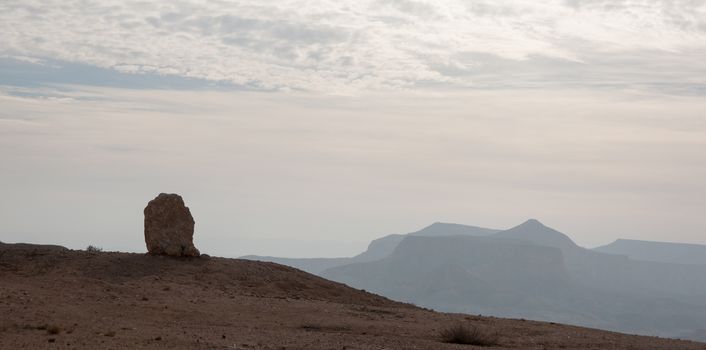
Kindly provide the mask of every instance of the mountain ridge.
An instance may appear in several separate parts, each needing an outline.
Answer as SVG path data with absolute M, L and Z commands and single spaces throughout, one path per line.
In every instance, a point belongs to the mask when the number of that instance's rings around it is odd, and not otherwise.
M 591 250 L 611 254 L 624 255 L 636 260 L 650 261 L 683 264 L 689 264 L 706 265 L 706 245 L 685 243 L 669 242 L 662 242 L 628 239 L 618 239 L 611 243 Z
M 387 296 L 395 300 L 409 302 L 440 311 L 478 313 L 500 316 L 559 322 L 631 333 L 672 337 L 688 336 L 699 330 L 689 327 L 706 323 L 706 274 L 701 274 L 698 280 L 687 283 L 683 289 L 693 289 L 696 293 L 687 298 L 670 292 L 684 282 L 679 271 L 657 265 L 644 265 L 621 259 L 609 260 L 611 256 L 577 247 L 568 258 L 560 247 L 549 247 L 530 242 L 499 237 L 466 237 L 462 236 L 428 237 L 409 236 L 404 239 L 390 256 L 377 261 L 350 264 L 331 268 L 322 273 L 323 277 Z M 594 277 L 596 264 L 606 262 L 618 267 L 619 273 Z M 664 285 L 651 283 L 650 273 L 655 273 L 665 280 L 672 279 Z M 629 291 L 645 283 L 645 287 L 636 294 Z M 658 308 L 660 313 L 644 313 L 651 308 Z M 623 272 L 637 276 L 626 280 Z M 692 276 L 696 270 L 686 272 Z M 610 272 L 609 268 L 598 268 Z
M 552 321 L 626 332 L 701 340 L 704 333 L 694 327 L 706 323 L 706 270 L 702 266 L 635 259 L 629 256 L 580 247 L 567 235 L 533 218 L 505 231 L 438 222 L 406 235 L 389 235 L 373 241 L 367 250 L 356 257 L 333 261 L 329 260 L 313 273 L 359 288 L 370 290 L 395 299 L 445 311 L 457 311 Z M 553 263 L 569 277 L 559 278 L 554 267 L 543 265 L 542 260 L 552 256 Z M 543 287 L 526 283 L 527 275 L 539 281 L 549 278 Z M 468 254 L 483 256 L 482 260 L 469 260 Z M 525 271 L 525 274 L 512 274 L 512 270 Z M 281 258 L 275 262 L 292 263 Z M 559 280 L 568 281 L 563 285 L 554 282 Z M 423 261 L 429 262 L 429 266 L 419 263 Z M 459 247 L 465 247 L 465 252 L 459 251 Z M 486 253 L 496 251 L 496 256 Z M 556 288 L 541 289 L 552 285 Z M 561 289 L 561 294 L 552 294 Z
M 547 226 L 535 219 L 529 219 L 521 224 L 506 230 L 496 233 L 493 237 L 504 238 L 509 238 L 521 240 L 537 244 L 559 248 L 563 250 L 575 249 L 580 247 L 568 236 L 558 231 Z
M 365 251 L 352 257 L 334 258 L 284 258 L 267 256 L 251 255 L 241 256 L 242 259 L 273 262 L 295 267 L 314 274 L 320 274 L 326 269 L 351 263 L 366 262 L 381 259 L 389 255 L 406 236 L 440 236 L 447 232 L 451 235 L 475 235 L 482 236 L 495 234 L 501 230 L 490 229 L 476 226 L 436 222 L 417 231 L 405 234 L 390 234 L 374 240 L 370 243 Z

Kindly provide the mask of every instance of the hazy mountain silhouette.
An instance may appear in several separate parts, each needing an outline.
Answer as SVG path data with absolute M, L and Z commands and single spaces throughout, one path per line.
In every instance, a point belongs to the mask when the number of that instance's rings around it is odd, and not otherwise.
M 706 303 L 706 269 L 700 266 L 637 260 L 630 259 L 629 256 L 604 253 L 599 251 L 586 249 L 578 246 L 566 235 L 542 224 L 536 220 L 530 220 L 518 226 L 491 236 L 494 238 L 511 239 L 535 245 L 553 247 L 560 249 L 564 258 L 565 267 L 575 281 L 585 286 L 607 291 L 630 295 L 637 295 L 649 297 L 674 298 L 679 301 Z
M 511 242 L 503 242 L 485 237 L 465 237 L 461 236 L 439 237 L 427 237 L 409 236 L 404 239 L 389 257 L 373 262 L 350 264 L 330 269 L 323 273 L 324 277 L 378 293 L 394 299 L 407 301 L 436 309 L 489 314 L 497 310 L 496 315 L 514 315 L 513 310 L 526 299 L 532 299 L 538 313 L 551 305 L 551 299 L 564 290 L 570 283 L 568 274 L 563 265 L 561 252 L 556 248 L 535 246 Z M 530 290 L 534 295 L 543 296 L 537 299 L 529 296 Z
M 595 251 L 612 254 L 620 255 L 624 255 L 632 259 L 637 260 L 661 262 L 681 264 L 693 264 L 706 265 L 706 245 L 676 243 L 656 242 L 636 240 L 619 239 L 612 243 L 604 246 L 592 249 Z
M 501 230 L 485 228 L 475 226 L 447 223 L 436 222 L 431 225 L 426 227 L 421 230 L 407 234 L 414 236 L 424 236 L 428 237 L 460 235 L 475 236 L 488 236 L 500 232 Z
M 591 250 L 578 246 L 566 235 L 533 219 L 504 231 L 455 224 L 435 223 L 419 231 L 403 235 L 389 235 L 371 242 L 367 251 L 351 258 L 323 259 L 289 259 L 254 257 L 249 258 L 277 262 L 300 268 L 355 287 L 375 292 L 391 298 L 439 310 L 552 321 L 633 333 L 706 340 L 706 268 L 696 264 L 679 264 L 675 254 L 660 253 L 670 262 L 649 261 L 645 257 L 652 253 L 643 249 L 641 255 L 625 248 L 618 254 L 603 252 L 604 248 Z M 660 247 L 682 248 L 669 245 L 656 244 Z M 690 255 L 685 261 L 699 261 Z
M 532 244 L 558 248 L 565 252 L 580 249 L 568 236 L 544 225 L 535 219 L 530 219 L 520 225 L 507 230 L 496 233 L 493 237 L 501 238 L 514 239 Z
M 466 225 L 437 222 L 418 231 L 406 234 L 392 234 L 372 241 L 369 245 L 366 251 L 353 257 L 339 258 L 284 258 L 265 256 L 250 255 L 241 257 L 243 259 L 274 262 L 294 267 L 315 274 L 319 274 L 327 269 L 352 263 L 374 261 L 387 257 L 406 236 L 428 236 L 432 237 L 437 236 L 462 235 L 477 236 L 486 236 L 494 234 L 501 230 L 498 230 Z
M 686 336 L 695 330 L 694 326 L 706 324 L 706 305 L 683 302 L 676 298 L 660 298 L 637 294 L 625 294 L 585 285 L 568 269 L 561 249 L 494 237 L 468 237 L 456 236 L 431 238 L 410 236 L 405 238 L 389 257 L 377 261 L 351 264 L 332 268 L 322 273 L 323 277 L 380 294 L 394 299 L 413 303 L 438 310 L 541 320 L 580 325 L 626 332 L 667 336 Z

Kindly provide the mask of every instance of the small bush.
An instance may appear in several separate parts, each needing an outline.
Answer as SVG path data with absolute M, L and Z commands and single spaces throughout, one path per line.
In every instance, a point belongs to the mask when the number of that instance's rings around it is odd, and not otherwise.
M 89 245 L 86 249 L 87 252 L 93 253 L 102 252 L 103 250 L 102 248 L 91 245 Z
M 482 346 L 493 346 L 498 345 L 498 339 L 499 337 L 497 333 L 489 333 L 476 327 L 466 325 L 459 323 L 451 327 L 441 330 L 439 334 L 442 342 L 449 343 Z

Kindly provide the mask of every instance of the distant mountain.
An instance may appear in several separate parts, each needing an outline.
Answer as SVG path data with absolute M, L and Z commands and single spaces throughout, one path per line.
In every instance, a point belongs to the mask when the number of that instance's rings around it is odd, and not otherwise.
M 610 254 L 595 250 L 586 249 L 578 246 L 565 234 L 544 225 L 537 220 L 531 219 L 522 224 L 507 230 L 499 232 L 489 237 L 512 240 L 540 246 L 554 247 L 561 250 L 564 258 L 564 264 L 574 280 L 586 286 L 612 292 L 650 297 L 669 297 L 690 302 L 695 301 L 706 301 L 706 270 L 700 266 L 687 265 L 635 260 L 623 255 Z
M 537 245 L 559 248 L 564 252 L 580 249 L 568 236 L 544 225 L 535 219 L 530 219 L 522 224 L 507 230 L 496 233 L 493 237 L 500 238 L 513 239 Z
M 619 239 L 612 243 L 604 246 L 593 249 L 594 251 L 611 254 L 624 255 L 632 259 L 637 260 L 682 264 L 691 264 L 706 265 L 706 245 L 675 243 L 656 242 L 635 240 Z
M 418 231 L 410 233 L 407 235 L 433 237 L 444 236 L 453 236 L 457 235 L 474 236 L 488 236 L 499 232 L 502 230 L 484 228 L 480 227 L 450 223 L 445 223 L 437 222 Z
M 373 241 L 371 243 L 366 251 L 354 257 L 358 262 L 367 261 L 375 261 L 386 257 L 393 252 L 398 245 L 405 237 L 410 236 L 436 237 L 464 235 L 465 236 L 488 236 L 499 232 L 501 230 L 484 228 L 475 226 L 447 223 L 436 222 L 418 231 L 412 232 L 405 235 L 396 234 L 392 234 Z
M 405 301 L 438 310 L 559 322 L 626 332 L 667 336 L 677 336 L 693 330 L 695 325 L 706 324 L 706 305 L 685 303 L 677 299 L 615 292 L 585 285 L 575 278 L 564 262 L 561 249 L 494 237 L 422 237 L 408 236 L 388 258 L 372 262 L 351 264 L 332 268 L 322 273 L 323 277 L 380 294 L 395 300 Z
M 373 240 L 369 245 L 366 251 L 351 258 L 351 262 L 358 262 L 373 261 L 381 259 L 389 255 L 407 235 L 397 234 L 391 234 L 378 239 Z
M 439 237 L 410 236 L 405 238 L 391 255 L 384 259 L 372 262 L 351 264 L 330 269 L 323 273 L 324 277 L 384 295 L 397 300 L 402 300 L 437 309 L 488 314 L 503 309 L 496 315 L 517 316 L 513 311 L 524 301 L 533 304 L 537 313 L 551 305 L 551 299 L 565 290 L 570 283 L 568 274 L 564 268 L 562 255 L 559 249 L 503 242 L 482 237 L 467 237 L 461 236 Z M 540 298 L 532 300 L 525 300 L 529 291 Z
M 397 300 L 446 311 L 532 319 L 579 325 L 632 333 L 703 340 L 706 323 L 706 268 L 696 263 L 703 254 L 698 246 L 650 242 L 646 245 L 623 241 L 592 250 L 580 247 L 568 236 L 533 219 L 507 230 L 496 230 L 457 224 L 435 223 L 421 230 L 404 235 L 394 234 L 372 241 L 365 252 L 351 258 L 307 259 L 292 259 L 250 256 L 249 259 L 271 261 L 299 268 L 354 287 L 369 290 Z
M 366 251 L 353 257 L 339 258 L 285 258 L 251 255 L 240 257 L 242 259 L 273 262 L 297 268 L 313 274 L 319 274 L 326 269 L 347 264 L 379 260 L 388 256 L 406 236 L 427 236 L 431 237 L 460 235 L 479 236 L 486 236 L 494 234 L 501 230 L 491 229 L 473 226 L 437 222 L 420 230 L 405 235 L 401 234 L 392 234 L 372 241 L 369 245 Z
M 320 273 L 324 277 L 378 293 L 390 298 L 440 310 L 552 321 L 634 333 L 697 339 L 706 322 L 706 269 L 697 265 L 673 264 L 632 260 L 626 256 L 602 253 L 579 247 L 566 235 L 534 219 L 512 228 L 481 237 L 465 236 L 447 236 L 429 237 L 407 234 L 390 255 L 375 261 L 352 263 L 331 268 Z

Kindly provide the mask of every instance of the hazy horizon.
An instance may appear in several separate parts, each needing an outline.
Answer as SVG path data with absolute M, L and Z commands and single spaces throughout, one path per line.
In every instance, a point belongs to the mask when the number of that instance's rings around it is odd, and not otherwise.
M 706 116 L 706 4 L 685 0 L 628 1 L 589 0 L 427 1 L 423 0 L 317 1 L 184 1 L 165 3 L 146 1 L 68 1 L 6 1 L 0 4 L 0 204 L 0 241 L 57 244 L 75 248 L 97 245 L 109 250 L 144 251 L 142 210 L 159 192 L 182 194 L 196 221 L 195 243 L 202 252 L 216 255 L 349 256 L 363 251 L 370 240 L 389 234 L 413 232 L 437 221 L 506 229 L 533 217 L 570 236 L 582 247 L 597 247 L 620 238 L 706 244 Z

